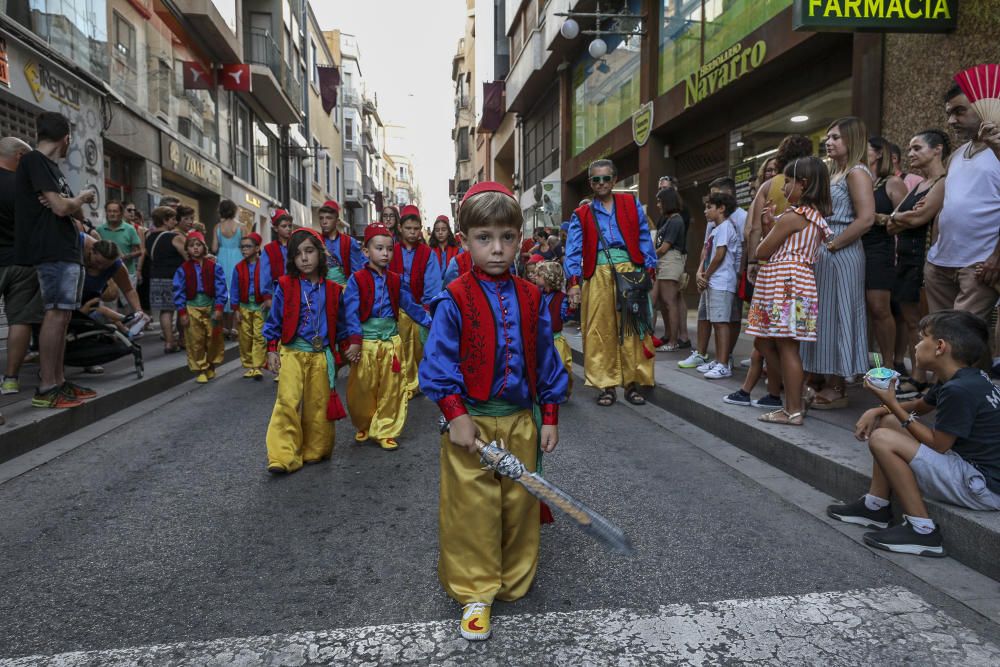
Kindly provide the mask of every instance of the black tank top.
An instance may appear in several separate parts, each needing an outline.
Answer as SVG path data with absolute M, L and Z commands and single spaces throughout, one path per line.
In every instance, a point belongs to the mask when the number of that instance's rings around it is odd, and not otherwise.
M 880 179 L 876 184 L 874 189 L 875 213 L 887 215 L 894 211 L 894 207 L 886 189 L 887 179 Z M 876 224 L 871 227 L 862 237 L 863 245 L 868 246 L 883 244 L 887 244 L 891 242 L 891 238 L 887 231 L 885 226 Z
M 150 278 L 171 279 L 184 260 L 183 256 L 177 251 L 172 242 L 176 232 L 167 231 L 151 232 L 146 239 L 146 247 L 147 253 L 152 259 L 152 265 L 150 271 Z M 164 237 L 157 243 L 160 236 Z M 155 256 L 153 250 L 155 244 Z
M 926 224 L 920 227 L 901 231 L 897 236 L 897 252 L 900 263 L 911 265 L 916 264 L 923 264 L 926 252 L 927 232 L 931 224 Z M 913 210 L 917 203 L 923 199 L 931 189 L 933 185 L 922 192 L 917 192 L 919 185 L 914 190 L 910 191 L 901 203 L 898 209 L 900 213 Z

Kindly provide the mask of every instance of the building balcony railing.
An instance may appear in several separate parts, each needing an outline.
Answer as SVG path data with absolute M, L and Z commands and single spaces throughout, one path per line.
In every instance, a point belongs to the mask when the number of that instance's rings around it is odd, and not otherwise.
M 302 105 L 302 84 L 294 78 L 292 69 L 285 61 L 277 44 L 267 30 L 251 28 L 246 32 L 245 49 L 245 61 L 252 65 L 266 67 L 270 72 L 274 80 L 282 90 L 296 113 L 300 113 Z M 270 91 L 262 91 L 268 99 L 263 100 L 269 109 Z M 262 86 L 254 85 L 255 91 Z
M 342 88 L 342 98 L 345 106 L 359 108 L 361 107 L 361 97 L 356 89 L 352 88 Z
M 346 201 L 360 204 L 363 200 L 362 184 L 358 180 L 345 178 L 344 182 L 345 196 Z
M 110 80 L 109 82 L 112 88 L 121 93 L 129 102 L 137 102 L 139 98 L 138 83 L 139 78 L 137 68 L 134 62 L 118 57 L 111 57 Z

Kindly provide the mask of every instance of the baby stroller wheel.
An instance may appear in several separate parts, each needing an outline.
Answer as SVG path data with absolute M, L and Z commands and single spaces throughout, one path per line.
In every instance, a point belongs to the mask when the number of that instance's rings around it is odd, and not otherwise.
M 142 361 L 137 361 L 135 371 L 137 379 L 142 379 L 144 374 L 144 366 Z

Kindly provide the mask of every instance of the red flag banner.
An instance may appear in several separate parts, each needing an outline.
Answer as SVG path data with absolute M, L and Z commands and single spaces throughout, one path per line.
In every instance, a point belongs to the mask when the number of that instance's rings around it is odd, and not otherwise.
M 338 67 L 334 66 L 318 66 L 319 87 L 321 96 L 322 106 L 325 113 L 329 114 L 337 104 L 338 92 L 338 88 L 341 82 L 341 75 Z
M 200 63 L 196 61 L 183 61 L 183 85 L 184 89 L 211 89 L 214 85 L 214 81 L 212 76 L 209 71 Z
M 225 64 L 220 67 L 220 78 L 222 86 L 226 90 L 247 92 L 251 92 L 251 73 L 249 64 Z
M 482 117 L 480 123 L 480 129 L 490 132 L 494 132 L 498 129 L 502 122 L 505 114 L 504 99 L 505 81 L 486 82 L 483 83 L 483 104 Z

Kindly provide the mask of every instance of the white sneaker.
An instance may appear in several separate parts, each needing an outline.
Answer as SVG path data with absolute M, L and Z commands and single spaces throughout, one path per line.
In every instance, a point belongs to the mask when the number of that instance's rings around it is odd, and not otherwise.
M 695 350 L 685 359 L 678 362 L 678 367 L 683 368 L 694 368 L 699 366 L 708 362 L 708 358 Z
M 716 362 L 704 375 L 705 379 L 713 380 L 716 379 L 722 379 L 732 377 L 733 374 L 731 368 L 727 365 L 723 365 L 722 363 Z
M 749 368 L 751 364 L 751 360 L 752 359 L 749 358 L 745 359 L 740 362 L 740 366 L 743 368 Z
M 718 362 L 712 361 L 706 361 L 706 362 L 696 367 L 696 370 L 700 373 L 704 374 L 710 371 L 714 366 Z

